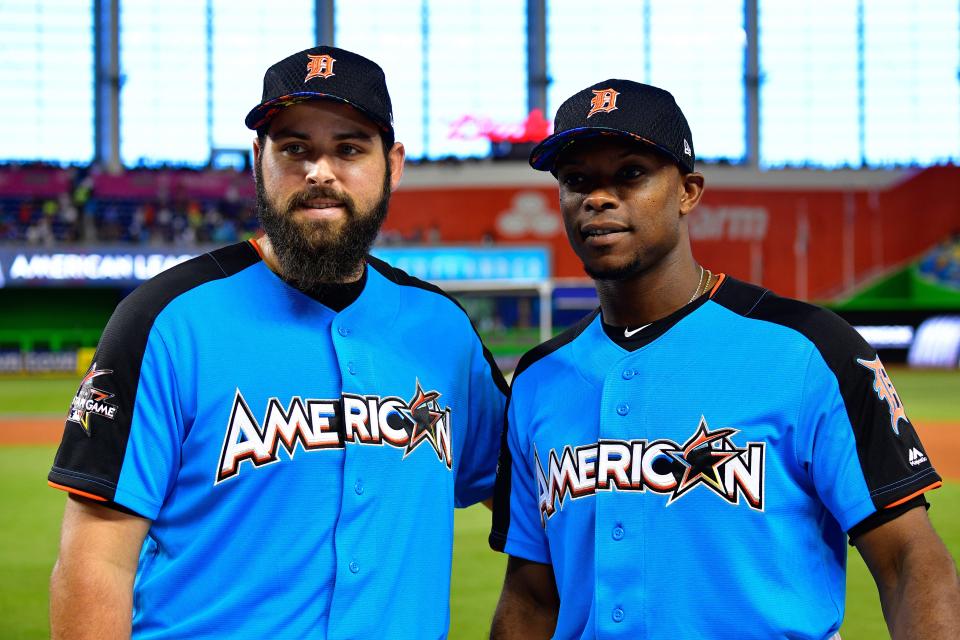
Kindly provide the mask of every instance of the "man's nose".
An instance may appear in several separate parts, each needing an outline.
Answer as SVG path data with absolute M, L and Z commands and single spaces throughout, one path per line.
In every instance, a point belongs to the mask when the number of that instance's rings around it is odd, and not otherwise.
M 310 161 L 306 176 L 307 182 L 316 186 L 332 184 L 336 179 L 332 165 L 325 156 L 322 156 Z

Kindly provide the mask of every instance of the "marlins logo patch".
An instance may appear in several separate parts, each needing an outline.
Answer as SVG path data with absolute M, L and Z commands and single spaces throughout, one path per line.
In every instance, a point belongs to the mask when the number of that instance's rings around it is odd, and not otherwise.
M 67 420 L 81 425 L 87 436 L 91 436 L 89 418 L 91 414 L 111 420 L 115 418 L 117 406 L 106 402 L 115 395 L 95 387 L 94 382 L 96 378 L 105 375 L 112 374 L 113 370 L 98 370 L 95 361 L 86 375 L 81 382 L 80 388 L 72 402 Z
M 909 422 L 902 403 L 887 372 L 877 356 L 872 360 L 857 359 L 857 363 L 870 370 L 874 376 L 873 388 L 880 400 L 886 402 L 889 410 L 891 427 L 896 435 L 900 436 L 899 421 Z
M 591 101 L 591 107 L 587 115 L 587 119 L 597 113 L 606 112 L 610 112 L 618 108 L 616 103 L 619 92 L 611 88 L 599 90 L 592 90 L 594 96 Z
M 668 439 L 648 440 L 602 440 L 597 443 L 573 448 L 567 446 L 559 453 L 551 448 L 544 468 L 535 447 L 534 452 L 542 525 L 562 507 L 566 498 L 576 499 L 593 495 L 600 491 L 637 492 L 651 492 L 669 496 L 664 506 L 669 506 L 698 487 L 707 489 L 733 505 L 739 504 L 741 494 L 750 508 L 762 512 L 764 507 L 765 443 L 749 442 L 741 448 L 731 440 L 739 431 L 733 428 L 710 429 L 702 416 L 693 436 L 681 444 Z
M 313 78 L 327 78 L 334 75 L 333 67 L 336 60 L 329 55 L 312 55 L 308 54 L 307 74 L 303 82 L 307 82 Z

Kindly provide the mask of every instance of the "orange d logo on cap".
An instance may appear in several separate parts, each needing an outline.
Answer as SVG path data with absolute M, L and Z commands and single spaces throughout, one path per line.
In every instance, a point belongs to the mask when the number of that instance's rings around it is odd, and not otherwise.
M 319 77 L 322 78 L 327 78 L 334 75 L 333 66 L 336 60 L 329 55 L 325 54 L 321 55 L 312 55 L 308 54 L 307 75 L 303 81 L 306 82 L 313 78 Z
M 588 118 L 597 113 L 604 112 L 610 112 L 617 109 L 616 102 L 619 92 L 611 88 L 599 90 L 593 90 L 594 97 L 591 101 L 591 108 L 587 115 Z

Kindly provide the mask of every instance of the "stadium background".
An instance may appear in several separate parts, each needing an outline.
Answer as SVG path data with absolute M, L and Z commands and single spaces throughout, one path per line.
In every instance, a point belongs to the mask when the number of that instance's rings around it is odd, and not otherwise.
M 394 102 L 397 134 L 411 159 L 376 250 L 383 258 L 458 294 L 506 371 L 523 351 L 595 307 L 595 297 L 564 237 L 552 179 L 525 166 L 531 143 L 545 136 L 558 102 L 582 87 L 608 77 L 627 77 L 670 88 L 690 120 L 707 194 L 690 221 L 696 256 L 709 268 L 762 284 L 782 294 L 827 304 L 860 328 L 893 367 L 892 376 L 940 471 L 955 480 L 960 449 L 960 169 L 960 4 L 955 0 L 811 0 L 799 4 L 764 0 L 645 0 L 586 3 L 540 0 L 275 0 L 269 4 L 221 0 L 0 0 L 0 373 L 0 637 L 45 638 L 48 579 L 64 497 L 43 484 L 67 406 L 111 310 L 138 282 L 177 261 L 257 232 L 244 113 L 259 100 L 261 74 L 273 60 L 320 42 L 357 50 L 384 65 Z M 502 577 L 503 560 L 485 548 L 489 514 L 477 507 L 458 514 L 451 636 L 483 638 Z M 874 587 L 858 556 L 853 553 L 844 639 L 881 637 L 885 632 Z M 956 557 L 960 556 L 960 491 L 949 481 L 931 497 L 931 516 Z

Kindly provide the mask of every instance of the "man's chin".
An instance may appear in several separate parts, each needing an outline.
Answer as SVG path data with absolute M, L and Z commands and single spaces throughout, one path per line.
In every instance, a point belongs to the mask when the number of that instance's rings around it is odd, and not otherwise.
M 323 235 L 322 236 L 326 237 L 332 234 L 338 234 L 347 221 L 346 216 L 312 216 L 308 215 L 303 212 L 298 211 L 289 219 L 296 228 L 298 233 L 305 237 L 312 238 Z
M 305 227 L 320 225 L 341 225 L 347 220 L 347 212 L 341 207 L 323 209 L 307 208 L 296 209 L 293 213 L 292 217 L 300 226 Z
M 594 280 L 598 280 L 617 281 L 629 279 L 642 271 L 642 265 L 637 261 L 632 262 L 620 265 L 600 264 L 590 264 L 584 263 L 584 270 L 589 277 Z

